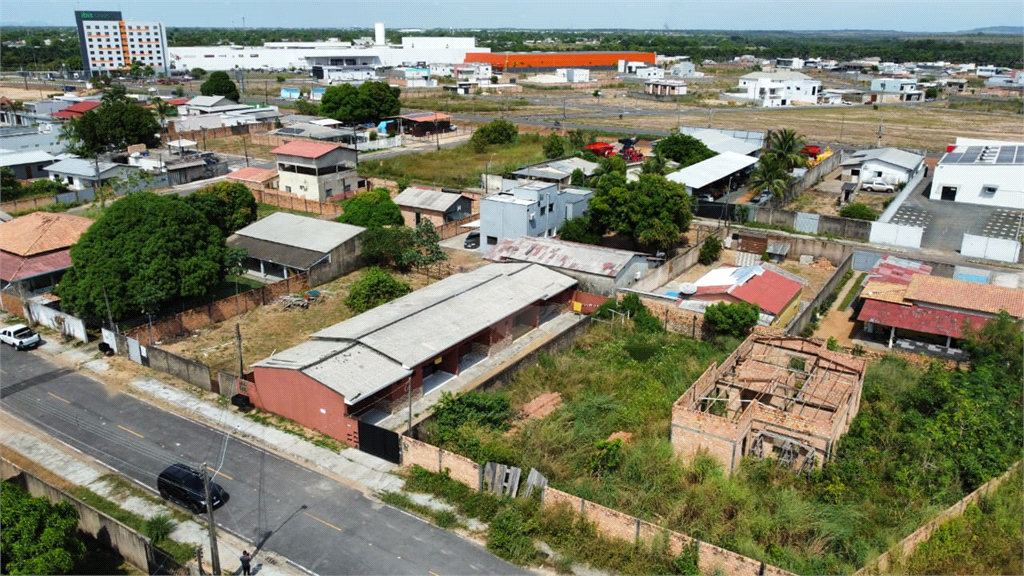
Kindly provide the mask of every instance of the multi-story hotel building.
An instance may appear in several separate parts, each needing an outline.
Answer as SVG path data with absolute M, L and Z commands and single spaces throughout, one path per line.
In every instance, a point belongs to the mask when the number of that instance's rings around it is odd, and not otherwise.
M 158 73 L 169 74 L 167 55 L 167 41 L 164 24 L 157 22 L 125 22 L 120 11 L 74 11 L 80 42 L 81 57 L 87 77 L 129 68 L 133 62 L 139 62 L 143 67 L 150 66 Z

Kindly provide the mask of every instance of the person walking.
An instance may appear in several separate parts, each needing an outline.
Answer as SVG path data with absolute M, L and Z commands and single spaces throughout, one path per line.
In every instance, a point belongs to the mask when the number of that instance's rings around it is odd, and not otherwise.
M 247 551 L 243 549 L 243 552 L 240 558 L 243 576 L 250 576 L 250 571 L 251 557 Z

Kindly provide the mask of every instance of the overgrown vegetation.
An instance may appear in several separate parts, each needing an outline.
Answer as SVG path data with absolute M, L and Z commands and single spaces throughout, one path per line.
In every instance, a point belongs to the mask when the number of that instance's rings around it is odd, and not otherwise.
M 410 285 L 397 279 L 378 267 L 371 267 L 358 281 L 353 284 L 344 302 L 354 313 L 359 314 L 407 294 L 412 291 Z
M 876 220 L 879 214 L 874 210 L 865 204 L 857 202 L 846 205 L 840 210 L 839 215 L 842 217 L 870 221 Z
M 745 337 L 758 322 L 761 308 L 757 305 L 744 302 L 731 303 L 721 302 L 708 306 L 705 310 L 704 319 L 705 327 L 715 337 L 720 336 Z
M 0 508 L 4 533 L 2 541 L 2 570 L 2 574 L 73 574 L 76 567 L 86 556 L 86 547 L 77 536 L 78 512 L 70 502 L 62 501 L 54 504 L 44 497 L 34 497 L 20 487 L 4 481 L 0 486 L 2 501 Z
M 867 272 L 863 272 L 858 277 L 854 283 L 847 292 L 840 304 L 838 308 L 839 311 L 847 310 L 852 302 L 860 292 L 859 288 L 863 285 L 864 281 L 867 276 Z
M 1006 316 L 988 324 L 968 345 L 976 356 L 969 369 L 952 371 L 939 363 L 925 370 L 892 356 L 868 366 L 860 411 L 825 468 L 800 477 L 768 460 L 744 459 L 738 472 L 726 478 L 713 458 L 699 457 L 686 465 L 677 459 L 668 438 L 671 405 L 712 361 L 721 361 L 736 345 L 734 338 L 702 343 L 671 334 L 643 334 L 633 330 L 600 325 L 578 341 L 574 349 L 518 373 L 506 389 L 513 411 L 543 392 L 560 392 L 565 404 L 547 418 L 515 422 L 518 432 L 509 436 L 499 427 L 479 430 L 477 438 L 510 464 L 542 472 L 554 487 L 791 571 L 819 574 L 852 572 L 1021 457 L 1022 415 L 1020 323 Z M 614 468 L 594 469 L 596 445 L 618 430 L 634 434 L 623 446 L 621 464 Z M 435 423 L 429 422 L 422 428 L 427 440 L 458 450 L 439 439 Z
M 722 247 L 722 240 L 716 235 L 711 235 L 705 240 L 700 249 L 698 260 L 701 265 L 709 265 L 718 260 L 721 254 Z
M 385 188 L 374 188 L 376 189 L 362 191 L 342 203 L 343 213 L 337 218 L 338 222 L 369 228 L 377 228 L 394 225 L 404 225 L 404 220 L 401 210 L 395 202 L 391 199 L 389 190 Z
M 470 143 L 476 153 L 485 153 L 490 146 L 510 145 L 515 143 L 518 137 L 518 127 L 510 122 L 499 118 L 481 126 L 474 132 L 471 138 Z

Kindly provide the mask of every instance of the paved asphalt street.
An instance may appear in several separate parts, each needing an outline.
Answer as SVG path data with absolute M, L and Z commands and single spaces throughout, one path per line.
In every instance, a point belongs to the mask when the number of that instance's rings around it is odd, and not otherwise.
M 458 574 L 526 574 L 523 570 L 494 557 L 478 545 L 396 509 L 371 500 L 329 478 L 232 437 L 224 446 L 225 434 L 109 389 L 92 379 L 52 362 L 38 352 L 17 352 L 5 345 L 0 352 L 0 409 L 19 416 L 57 438 L 112 467 L 155 492 L 156 477 L 169 463 L 182 462 L 198 467 L 204 460 L 217 469 L 223 453 L 223 466 L 216 480 L 229 492 L 230 500 L 214 514 L 218 524 L 245 540 L 279 553 L 311 572 L 327 574 L 413 574 L 443 576 Z

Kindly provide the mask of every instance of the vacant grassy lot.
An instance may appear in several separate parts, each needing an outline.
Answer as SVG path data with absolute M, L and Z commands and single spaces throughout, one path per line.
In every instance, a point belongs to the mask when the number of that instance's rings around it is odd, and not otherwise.
M 480 187 L 480 175 L 487 170 L 492 174 L 497 174 L 507 169 L 514 169 L 545 160 L 541 147 L 541 137 L 535 134 L 521 134 L 516 144 L 508 146 L 496 146 L 483 153 L 476 153 L 470 144 L 464 144 L 454 148 L 417 154 L 406 154 L 382 160 L 366 160 L 359 163 L 359 171 L 362 176 L 392 179 L 407 178 L 414 182 L 457 188 Z
M 271 152 L 276 146 L 257 145 L 253 144 L 250 138 L 246 138 L 246 142 L 243 144 L 243 136 L 237 135 L 214 138 L 207 137 L 205 141 L 205 149 L 213 151 L 241 156 L 247 152 L 249 157 L 269 161 L 273 161 L 275 157 Z M 201 137 L 198 142 L 201 147 L 204 143 Z
M 996 382 L 1016 380 L 992 363 L 975 371 L 951 373 L 938 365 L 927 372 L 893 357 L 869 365 L 860 412 L 827 467 L 808 476 L 797 476 L 767 460 L 746 459 L 733 477 L 724 478 L 716 461 L 701 457 L 686 465 L 676 458 L 669 441 L 670 405 L 712 361 L 721 360 L 735 347 L 736 341 L 700 342 L 669 334 L 644 335 L 600 325 L 580 340 L 570 353 L 540 359 L 538 366 L 521 371 L 504 390 L 487 394 L 509 394 L 514 412 L 543 392 L 561 392 L 565 404 L 546 418 L 508 422 L 496 428 L 471 419 L 442 430 L 435 420 L 423 428 L 425 438 L 474 458 L 539 469 L 552 486 L 789 570 L 813 574 L 849 574 L 1020 457 L 1020 387 Z M 634 436 L 612 457 L 597 443 L 622 430 Z

